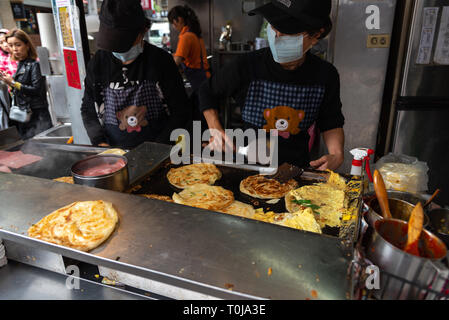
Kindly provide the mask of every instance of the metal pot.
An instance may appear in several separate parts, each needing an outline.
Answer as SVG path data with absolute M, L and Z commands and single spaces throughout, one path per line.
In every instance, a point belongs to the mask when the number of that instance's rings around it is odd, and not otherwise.
M 123 156 L 112 154 L 101 154 L 97 155 L 91 156 L 77 162 L 71 168 L 72 175 L 74 179 L 74 183 L 77 184 L 120 192 L 124 191 L 128 188 L 129 182 L 128 163 L 128 159 Z M 86 169 L 105 164 L 113 165 L 120 160 L 124 161 L 125 165 L 118 170 L 109 174 L 94 176 L 86 176 L 82 174 Z
M 393 217 L 393 219 L 397 219 L 405 221 L 408 221 L 415 205 L 420 201 L 423 205 L 425 201 L 417 196 L 410 193 L 397 191 L 392 191 L 388 190 L 387 192 L 390 210 Z M 374 227 L 375 222 L 382 219 L 381 210 L 375 194 L 371 193 L 366 196 L 364 201 L 367 206 L 367 211 L 364 216 L 364 220 L 365 219 L 369 226 Z M 429 226 L 429 218 L 425 212 L 424 217 L 424 227 Z
M 375 227 L 374 232 L 367 246 L 366 255 L 369 260 L 381 270 L 380 279 L 380 289 L 374 291 L 374 296 L 379 299 L 387 300 L 410 299 L 434 299 L 435 295 L 426 290 L 430 288 L 434 291 L 439 293 L 443 291 L 449 277 L 449 269 L 440 261 L 446 257 L 447 249 L 444 243 L 429 231 L 425 230 L 421 234 L 419 247 L 422 257 L 418 257 L 405 252 L 400 248 L 404 248 L 407 240 L 408 223 L 404 221 L 395 219 L 383 219 L 375 222 Z
M 430 225 L 433 232 L 449 247 L 449 209 L 439 208 L 441 209 L 434 209 L 429 212 L 430 221 Z

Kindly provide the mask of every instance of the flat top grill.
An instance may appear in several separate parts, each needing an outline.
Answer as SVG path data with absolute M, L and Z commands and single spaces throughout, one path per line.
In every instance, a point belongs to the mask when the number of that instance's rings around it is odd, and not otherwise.
M 250 176 L 259 174 L 258 171 L 252 171 L 241 169 L 234 167 L 216 165 L 222 173 L 221 179 L 217 180 L 214 185 L 222 187 L 233 192 L 235 200 L 252 205 L 255 209 L 259 208 L 263 208 L 264 212 L 271 211 L 278 213 L 284 213 L 288 212 L 286 208 L 284 198 L 275 204 L 266 203 L 270 199 L 257 199 L 249 196 L 241 192 L 239 186 L 242 180 Z M 180 165 L 172 165 L 169 158 L 150 174 L 148 178 L 140 183 L 141 188 L 133 192 L 133 194 L 141 195 L 144 194 L 154 194 L 172 197 L 173 193 L 182 191 L 182 189 L 175 187 L 168 182 L 167 175 L 168 171 L 172 168 L 180 167 Z M 306 170 L 308 178 L 298 177 L 294 179 L 298 182 L 298 188 L 307 185 L 311 185 L 322 181 L 322 177 L 327 177 L 327 173 L 311 170 Z M 341 228 L 325 226 L 322 230 L 323 234 L 335 237 L 353 237 L 345 232 L 345 225 Z M 350 199 L 355 198 L 355 200 L 360 199 L 358 192 L 349 195 Z M 359 206 L 359 201 L 350 201 L 350 205 L 355 206 Z M 343 176 L 348 184 L 353 178 L 350 176 Z M 314 175 L 317 178 L 313 179 Z

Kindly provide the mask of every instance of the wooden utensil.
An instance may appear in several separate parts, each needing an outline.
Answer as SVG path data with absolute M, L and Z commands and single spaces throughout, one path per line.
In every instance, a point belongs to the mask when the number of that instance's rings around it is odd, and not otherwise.
M 425 209 L 428 205 L 432 204 L 431 203 L 436 197 L 440 192 L 440 189 L 437 189 L 433 194 L 427 201 L 424 205 L 423 208 Z
M 424 214 L 422 204 L 419 202 L 415 207 L 412 212 L 408 224 L 408 236 L 407 243 L 404 250 L 406 252 L 412 254 L 416 256 L 420 256 L 418 248 L 418 244 L 419 240 L 423 227 Z
M 391 219 L 392 215 L 389 208 L 388 197 L 387 192 L 382 176 L 378 170 L 375 170 L 373 178 L 374 178 L 374 187 L 377 198 L 382 212 L 382 216 L 386 219 Z

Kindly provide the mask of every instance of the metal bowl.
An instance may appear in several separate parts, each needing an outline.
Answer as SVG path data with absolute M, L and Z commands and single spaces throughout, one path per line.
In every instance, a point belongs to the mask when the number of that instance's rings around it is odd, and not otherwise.
M 449 246 L 449 209 L 446 209 L 442 208 L 440 209 L 436 209 L 429 211 L 430 223 L 433 232 L 448 246 Z
M 77 184 L 120 192 L 124 191 L 128 188 L 129 182 L 128 163 L 128 159 L 123 156 L 111 154 L 101 154 L 88 157 L 75 163 L 71 169 L 72 175 L 74 179 L 74 183 Z M 124 161 L 125 165 L 116 171 L 105 175 L 91 176 L 83 175 L 83 172 L 88 169 L 98 166 L 105 165 L 114 165 L 120 160 Z
M 427 288 L 432 283 L 432 289 L 438 291 L 441 285 L 439 278 L 435 276 L 439 274 L 445 275 L 447 269 L 442 262 L 447 253 L 447 249 L 444 243 L 433 234 L 427 230 L 423 230 L 420 237 L 419 244 L 420 252 L 421 256 L 415 256 L 403 251 L 407 241 L 408 223 L 404 221 L 395 219 L 382 219 L 375 222 L 374 233 L 369 240 L 366 252 L 367 258 L 384 273 L 380 278 L 380 282 L 379 290 L 374 291 L 374 296 L 379 299 L 389 300 L 416 299 L 423 299 L 422 291 L 419 287 Z
M 425 201 L 417 196 L 410 193 L 394 191 L 387 191 L 388 198 L 390 210 L 393 217 L 393 219 L 400 219 L 398 220 L 408 221 L 415 205 L 419 202 L 424 203 Z M 377 199 L 374 194 L 368 194 L 364 201 L 369 209 L 365 215 L 365 219 L 368 224 L 373 228 L 375 222 L 383 218 L 381 214 L 380 206 Z M 429 226 L 430 221 L 428 215 L 424 212 L 424 220 L 423 224 L 425 227 Z

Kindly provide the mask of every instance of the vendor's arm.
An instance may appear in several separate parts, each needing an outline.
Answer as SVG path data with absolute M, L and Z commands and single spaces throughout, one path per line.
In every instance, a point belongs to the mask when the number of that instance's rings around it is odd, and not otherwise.
M 179 66 L 183 63 L 184 59 L 183 57 L 177 56 L 174 55 L 173 57 L 176 65 Z
M 95 89 L 94 85 L 95 81 L 94 74 L 95 76 L 95 57 L 88 63 L 87 74 L 85 80 L 85 89 L 81 107 L 81 113 L 83 121 L 85 127 L 92 144 L 98 146 L 108 146 L 106 137 L 105 132 L 99 121 L 95 105 L 96 100 Z M 101 104 L 101 100 L 96 102 L 99 103 Z
M 336 170 L 344 163 L 344 142 L 345 140 L 343 127 L 345 120 L 342 111 L 342 104 L 340 98 L 340 82 L 338 73 L 336 69 L 332 66 L 332 72 L 328 75 L 328 79 L 326 87 L 326 92 L 317 122 L 318 127 L 322 133 L 324 141 L 329 153 L 314 161 L 309 162 L 311 166 L 319 170 L 324 170 L 328 169 L 332 170 Z
M 318 170 L 327 170 L 325 169 L 336 170 L 341 166 L 344 161 L 344 140 L 345 140 L 343 128 L 336 128 L 323 133 L 323 138 L 328 150 L 328 154 L 324 156 L 317 160 L 311 162 L 310 165 Z
M 164 52 L 162 56 L 161 55 L 160 72 L 161 76 L 159 84 L 169 110 L 170 115 L 168 123 L 163 131 L 156 140 L 156 142 L 165 143 L 169 143 L 171 132 L 176 129 L 185 127 L 189 118 L 189 112 L 188 99 L 181 76 L 176 65 L 170 55 Z
M 223 127 L 219 119 L 219 100 L 225 98 L 232 96 L 244 87 L 249 81 L 249 75 L 246 69 L 245 64 L 248 58 L 247 56 L 242 56 L 228 63 L 223 67 L 213 76 L 203 83 L 199 90 L 200 109 L 206 120 L 210 130 L 214 129 L 224 138 L 226 143 L 230 143 L 230 140 L 225 136 Z M 215 150 L 219 147 L 217 143 L 211 145 L 211 148 Z M 221 145 L 224 149 L 224 144 Z

